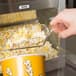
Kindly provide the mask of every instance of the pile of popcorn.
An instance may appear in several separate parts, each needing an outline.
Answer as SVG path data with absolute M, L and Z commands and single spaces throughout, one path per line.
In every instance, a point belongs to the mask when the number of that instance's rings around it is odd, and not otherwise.
M 33 23 L 31 24 L 23 24 L 14 26 L 4 27 L 0 28 L 0 59 L 1 59 L 12 56 L 16 55 L 29 54 L 35 54 L 33 53 L 41 54 L 45 54 L 47 60 L 48 59 L 53 57 L 57 57 L 58 53 L 58 51 L 52 47 L 52 44 L 48 41 L 46 41 L 46 42 L 43 46 L 39 47 L 28 48 L 13 50 L 9 50 L 7 49 L 12 49 L 25 47 L 38 46 L 42 44 L 46 38 L 48 31 L 46 33 L 44 30 L 45 28 L 41 25 L 43 24 L 37 23 Z
M 27 24 L 16 26 L 12 26 L 4 28 L 6 27 L 2 28 L 0 28 L 0 50 L 12 49 L 17 48 L 24 47 L 28 47 L 29 45 L 29 47 L 33 46 L 37 46 L 41 44 L 43 44 L 41 43 L 45 40 L 46 36 L 45 32 L 42 30 L 43 28 L 41 24 L 39 23 L 35 24 Z
M 19 49 L 10 51 L 8 50 L 4 51 L 0 51 L 0 59 L 3 59 L 11 56 L 15 56 L 29 54 L 41 54 L 45 55 L 46 60 L 50 59 L 55 58 L 58 56 L 58 51 L 56 49 L 52 48 L 52 44 L 49 44 L 51 43 L 47 41 L 44 46 L 40 47 L 32 48 L 21 49 L 17 50 Z

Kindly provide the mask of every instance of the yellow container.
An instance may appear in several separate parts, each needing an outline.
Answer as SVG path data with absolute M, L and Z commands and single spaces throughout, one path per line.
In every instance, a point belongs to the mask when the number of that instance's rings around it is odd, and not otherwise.
M 1 62 L 0 60 L 0 75 L 2 73 L 2 69 Z
M 10 57 L 1 61 L 2 67 L 3 76 L 45 76 L 45 66 L 44 68 L 45 61 L 45 57 L 43 55 L 33 54 L 28 55 L 27 53 L 27 55 L 23 55 L 15 56 Z

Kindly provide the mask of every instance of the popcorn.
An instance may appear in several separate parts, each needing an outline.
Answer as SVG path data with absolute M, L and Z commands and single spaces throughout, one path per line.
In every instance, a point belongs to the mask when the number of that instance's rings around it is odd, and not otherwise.
M 39 23 L 35 23 L 37 24 L 25 24 L 21 25 L 23 24 L 20 25 L 12 26 L 1 28 L 0 29 L 0 35 L 1 33 L 0 38 L 0 56 L 1 60 L 3 58 L 5 58 L 9 56 L 17 55 L 26 54 L 31 54 L 35 53 L 39 54 L 37 53 L 41 54 L 45 54 L 47 60 L 49 58 L 47 57 L 53 56 L 53 57 L 57 56 L 57 52 L 58 53 L 53 47 L 52 49 L 52 44 L 48 41 L 46 42 L 44 46 L 38 47 L 34 48 L 36 47 L 32 48 L 28 48 L 16 50 L 10 51 L 12 50 L 6 50 L 9 49 L 20 48 L 25 47 L 36 46 L 41 45 L 44 40 L 45 40 L 46 36 L 46 34 L 44 30 L 43 31 L 43 26 Z M 4 50 L 6 51 L 3 51 Z
M 42 29 L 42 25 L 39 23 L 35 23 L 37 24 L 25 24 L 21 25 L 23 24 L 20 25 L 12 26 L 1 28 L 0 29 L 1 36 L 0 37 L 0 44 L 1 42 L 0 47 L 2 47 L 2 49 L 0 50 L 11 49 L 18 48 L 32 46 L 36 46 L 40 44 L 40 42 L 44 41 L 46 37 L 46 35 L 44 31 Z M 4 45 L 5 48 L 3 48 Z
M 46 59 L 46 60 L 54 58 L 58 56 L 58 51 L 56 49 L 52 48 L 51 44 L 52 45 L 51 43 L 47 41 L 44 46 L 38 47 L 34 48 L 36 47 L 32 48 L 28 48 L 15 50 L 10 51 L 12 50 L 0 51 L 0 59 L 6 58 L 12 56 L 16 56 L 14 55 L 18 56 L 17 55 L 30 54 L 44 54 Z

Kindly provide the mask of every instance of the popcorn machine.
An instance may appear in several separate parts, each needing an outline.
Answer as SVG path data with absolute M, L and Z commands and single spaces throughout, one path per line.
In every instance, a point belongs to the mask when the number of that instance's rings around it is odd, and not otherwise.
M 50 32 L 49 28 L 48 27 L 49 23 L 53 17 L 57 14 L 59 10 L 64 9 L 62 8 L 57 8 L 60 6 L 59 2 L 61 1 L 57 0 L 6 0 L 8 1 L 4 0 L 0 0 L 0 60 L 13 56 L 16 56 L 30 54 L 41 54 L 45 55 L 45 59 L 46 65 L 44 66 L 49 66 L 48 61 L 51 61 L 53 59 L 58 58 L 59 54 L 60 56 L 60 50 L 59 52 L 57 48 L 59 44 L 60 43 L 58 38 L 56 34 L 54 32 L 50 33 L 48 32 Z M 2 67 L 0 64 L 0 71 L 2 74 Z M 46 72 L 50 69 L 46 68 Z M 32 75 L 31 75 L 29 76 L 34 76 Z M 41 75 L 39 76 L 44 76 L 42 75 Z M 1 65 L 1 61 L 0 63 Z

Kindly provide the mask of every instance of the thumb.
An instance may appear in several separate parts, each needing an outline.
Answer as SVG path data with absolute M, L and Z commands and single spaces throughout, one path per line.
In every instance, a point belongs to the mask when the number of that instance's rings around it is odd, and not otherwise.
M 66 38 L 72 35 L 73 35 L 73 33 L 72 28 L 69 28 L 59 33 L 59 37 L 64 38 Z

